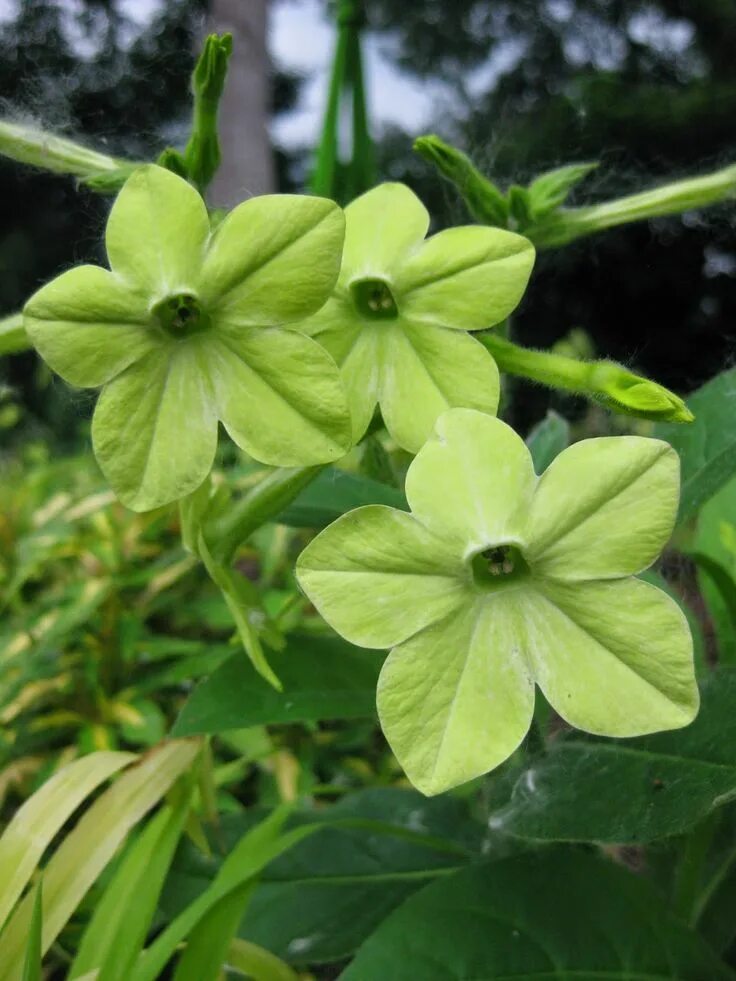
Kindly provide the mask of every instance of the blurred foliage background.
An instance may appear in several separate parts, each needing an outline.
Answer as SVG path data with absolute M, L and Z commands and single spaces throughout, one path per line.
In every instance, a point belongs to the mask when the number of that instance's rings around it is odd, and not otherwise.
M 453 98 L 438 102 L 434 131 L 463 147 L 500 185 L 526 181 L 545 168 L 576 160 L 601 160 L 601 167 L 576 191 L 575 204 L 598 200 L 736 160 L 736 5 L 728 0 L 421 0 L 365 0 L 366 24 L 397 69 L 430 85 L 439 78 Z M 597 353 L 614 358 L 686 393 L 733 359 L 736 312 L 736 254 L 728 211 L 724 208 L 629 226 L 541 256 L 527 299 L 514 324 L 520 342 L 547 348 L 578 326 L 589 333 Z M 8 112 L 88 140 L 114 153 L 151 158 L 165 145 L 185 141 L 191 57 L 212 5 L 205 0 L 177 0 L 152 8 L 152 20 L 142 28 L 113 0 L 35 0 L 9 6 L 0 26 L 0 92 Z M 108 203 L 64 180 L 3 161 L 0 165 L 0 312 L 12 312 L 43 281 L 74 262 L 99 258 L 99 237 Z M 27 425 L 51 430 L 58 441 L 70 445 L 88 409 L 87 399 L 49 381 L 31 354 L 8 359 L 0 370 Z M 405 180 L 423 196 L 439 223 L 468 220 L 457 198 L 410 149 L 414 133 L 390 127 L 375 131 L 381 176 Z M 306 172 L 310 148 L 276 152 L 279 188 L 292 191 Z M 301 79 L 273 69 L 270 80 L 272 115 L 298 104 Z M 527 429 L 556 397 L 525 387 L 517 402 L 515 422 Z M 324 18 L 334 17 L 334 8 L 324 0 Z M 223 125 L 237 128 L 239 120 L 231 115 Z

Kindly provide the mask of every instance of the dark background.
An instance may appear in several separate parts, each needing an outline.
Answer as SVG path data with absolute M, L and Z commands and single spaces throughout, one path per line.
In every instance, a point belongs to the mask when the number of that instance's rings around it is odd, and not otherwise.
M 453 88 L 458 113 L 436 119 L 433 130 L 464 147 L 498 184 L 523 183 L 543 169 L 571 161 L 600 160 L 602 165 L 575 194 L 578 204 L 631 192 L 665 179 L 706 171 L 736 160 L 736 2 L 732 0 L 482 0 L 366 0 L 368 25 L 383 36 L 387 50 L 403 70 L 421 78 L 440 77 Z M 519 341 L 548 347 L 576 326 L 589 331 L 597 352 L 639 369 L 678 391 L 687 392 L 733 361 L 736 348 L 736 247 L 733 204 L 699 214 L 653 221 L 606 233 L 540 256 L 532 286 L 514 325 Z M 111 0 L 82 0 L 82 26 L 104 41 L 93 58 L 80 59 L 63 32 L 61 0 L 32 0 L 0 27 L 0 96 L 9 115 L 28 118 L 118 154 L 153 159 L 164 145 L 186 140 L 189 76 L 207 8 L 205 0 L 167 2 L 148 30 L 131 44 L 131 28 Z M 73 181 L 2 162 L 0 171 L 0 313 L 12 313 L 39 284 L 74 262 L 100 259 L 99 242 L 109 201 L 74 187 Z M 46 378 L 31 354 L 2 360 L 0 375 L 24 406 L 26 424 L 42 427 L 63 442 L 72 442 L 89 400 Z M 468 220 L 458 199 L 410 149 L 415 132 L 376 132 L 381 176 L 406 180 L 425 199 L 439 224 Z M 517 53 L 509 70 L 484 91 L 467 94 L 473 71 L 509 50 Z M 288 110 L 299 97 L 299 79 L 273 72 L 273 112 Z M 296 190 L 296 175 L 304 173 L 309 147 L 301 154 L 276 158 L 281 189 Z M 543 400 L 535 399 L 524 423 L 544 409 Z

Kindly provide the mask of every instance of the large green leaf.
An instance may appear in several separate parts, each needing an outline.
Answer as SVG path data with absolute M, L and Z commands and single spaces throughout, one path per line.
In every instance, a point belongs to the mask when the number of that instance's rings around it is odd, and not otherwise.
M 241 652 L 237 653 L 198 686 L 182 710 L 173 731 L 177 736 L 217 732 L 256 725 L 368 717 L 375 713 L 375 689 L 384 654 L 359 649 L 333 636 L 314 637 L 292 636 L 284 650 L 269 655 L 270 664 L 282 683 L 283 689 L 279 692 L 260 676 Z
M 701 688 L 702 706 L 698 718 L 686 729 L 628 740 L 604 741 L 579 737 L 558 739 L 550 751 L 521 772 L 509 803 L 492 815 L 491 826 L 499 831 L 530 839 L 641 843 L 685 831 L 736 794 L 736 671 L 728 669 L 710 675 Z
M 325 527 L 346 512 L 366 504 L 382 504 L 405 510 L 409 510 L 404 495 L 397 489 L 366 477 L 329 467 L 318 476 L 278 517 L 278 522 L 295 527 L 318 528 Z
M 673 981 L 724 981 L 735 976 L 701 940 L 672 915 L 645 881 L 606 859 L 581 851 L 563 848 L 514 856 L 494 863 L 477 865 L 434 883 L 411 897 L 379 927 L 341 977 L 342 981 L 404 981 L 408 977 L 429 981 L 554 981 Z
M 698 515 L 694 546 L 700 587 L 706 602 L 717 640 L 717 652 L 720 663 L 736 661 L 736 604 L 733 599 L 736 594 L 736 479 L 732 479 L 717 492 L 701 509 Z
M 688 405 L 695 416 L 695 421 L 689 425 L 657 424 L 654 435 L 671 443 L 680 454 L 682 465 L 682 489 L 679 516 L 680 522 L 692 517 L 736 472 L 736 428 L 733 423 L 736 394 L 736 366 L 718 375 L 688 398 Z
M 324 827 L 269 865 L 264 871 L 239 933 L 296 965 L 337 961 L 351 954 L 393 909 L 434 877 L 444 876 L 478 856 L 488 835 L 482 825 L 470 819 L 466 803 L 448 796 L 429 800 L 414 791 L 395 788 L 373 788 L 353 794 L 323 812 Z M 187 845 L 180 854 L 163 903 L 168 914 L 205 889 L 217 870 L 217 861 Z M 239 837 L 252 815 L 227 815 L 220 828 L 223 849 Z M 304 812 L 294 816 L 296 821 L 314 821 L 320 812 Z

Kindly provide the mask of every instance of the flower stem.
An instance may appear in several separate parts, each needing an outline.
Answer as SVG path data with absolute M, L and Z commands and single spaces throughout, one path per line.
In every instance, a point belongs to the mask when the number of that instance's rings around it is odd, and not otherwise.
M 643 418 L 675 422 L 690 422 L 694 418 L 685 403 L 676 395 L 657 383 L 631 372 L 613 361 L 583 361 L 546 351 L 527 349 L 489 332 L 475 335 L 492 354 L 501 371 L 524 377 L 550 387 L 572 392 L 594 399 L 614 411 Z
M 239 500 L 230 506 L 227 512 L 209 525 L 205 525 L 204 534 L 214 557 L 221 563 L 229 563 L 240 545 L 259 527 L 276 516 L 297 497 L 300 492 L 317 477 L 326 465 L 303 468 L 279 468 L 270 473 L 251 489 Z
M 119 184 L 138 164 L 113 157 L 34 126 L 0 120 L 0 154 L 16 161 L 56 173 L 72 175 L 84 180 L 100 178 L 105 184 L 116 175 L 115 182 Z
M 596 205 L 571 209 L 560 208 L 546 219 L 525 230 L 525 234 L 540 248 L 559 247 L 581 237 L 624 224 L 688 211 L 712 205 L 722 201 L 736 198 L 736 165 L 731 165 L 712 173 L 674 182 L 636 194 L 619 198 Z

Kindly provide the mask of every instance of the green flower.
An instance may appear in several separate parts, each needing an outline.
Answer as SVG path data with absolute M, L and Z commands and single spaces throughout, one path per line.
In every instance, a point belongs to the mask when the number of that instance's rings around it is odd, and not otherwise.
M 467 331 L 481 330 L 501 321 L 519 304 L 534 262 L 534 246 L 521 236 L 495 228 L 472 226 L 447 229 L 425 240 L 430 217 L 419 199 L 404 184 L 382 184 L 353 201 L 346 209 L 346 233 L 342 267 L 334 293 L 323 308 L 298 328 L 316 338 L 339 363 L 349 398 L 355 443 L 363 436 L 379 403 L 387 428 L 399 445 L 415 453 L 429 436 L 437 417 L 451 406 L 464 406 L 495 414 L 499 395 L 498 371 L 491 355 Z
M 162 168 L 144 165 L 129 178 L 115 201 L 106 228 L 106 248 L 112 271 L 89 265 L 73 268 L 43 287 L 28 301 L 24 313 L 25 328 L 42 357 L 72 386 L 104 387 L 95 409 L 92 432 L 95 453 L 104 473 L 123 502 L 135 510 L 147 510 L 185 496 L 201 484 L 211 469 L 216 448 L 218 419 L 238 446 L 263 463 L 284 466 L 316 464 L 339 458 L 350 446 L 350 422 L 339 373 L 330 356 L 316 343 L 298 332 L 277 326 L 314 313 L 327 299 L 338 275 L 344 226 L 343 214 L 333 202 L 315 197 L 280 195 L 256 197 L 236 207 L 212 233 L 204 200 L 186 181 Z
M 689 628 L 677 604 L 656 587 L 633 577 L 653 562 L 671 534 L 678 504 L 678 457 L 669 445 L 659 440 L 628 436 L 583 440 L 564 451 L 538 479 L 525 443 L 504 422 L 472 410 L 454 409 L 439 418 L 435 434 L 409 467 L 405 486 L 412 513 L 371 505 L 346 514 L 316 537 L 300 556 L 297 568 L 300 586 L 329 623 L 350 642 L 366 647 L 391 647 L 378 684 L 378 712 L 384 732 L 411 781 L 426 794 L 438 793 L 492 769 L 514 752 L 530 727 L 534 706 L 535 681 L 556 711 L 572 725 L 595 734 L 622 737 L 684 726 L 694 718 L 698 705 Z

